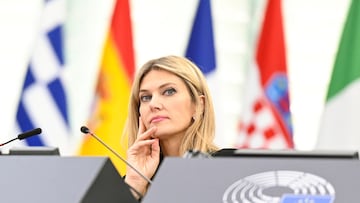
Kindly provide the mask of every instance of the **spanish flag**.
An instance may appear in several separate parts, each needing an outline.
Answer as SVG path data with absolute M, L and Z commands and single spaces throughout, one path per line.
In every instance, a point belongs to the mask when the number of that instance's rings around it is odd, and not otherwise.
M 93 108 L 93 111 L 88 122 L 88 127 L 104 142 L 123 157 L 126 157 L 127 140 L 122 139 L 122 132 L 127 115 L 127 109 L 131 86 L 135 70 L 134 59 L 134 50 L 133 52 L 131 21 L 129 4 L 128 0 L 117 0 L 115 4 L 112 18 L 109 30 L 106 36 L 96 90 Z M 105 147 L 100 144 L 97 140 L 90 136 L 86 136 L 80 148 L 79 155 L 104 156 L 108 156 L 121 175 L 125 175 L 125 164 Z

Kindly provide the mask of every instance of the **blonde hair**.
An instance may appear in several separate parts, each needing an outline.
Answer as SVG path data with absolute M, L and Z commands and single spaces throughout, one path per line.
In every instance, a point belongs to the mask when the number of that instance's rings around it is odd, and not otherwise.
M 133 83 L 130 98 L 128 110 L 129 110 L 127 119 L 124 130 L 123 135 L 128 136 L 128 143 L 130 147 L 136 139 L 139 127 L 139 115 L 140 117 L 139 109 L 140 103 L 139 94 L 139 90 L 142 80 L 145 76 L 148 73 L 152 70 L 165 70 L 177 76 L 183 80 L 188 89 L 193 102 L 196 107 L 196 114 L 192 123 L 187 130 L 180 146 L 180 154 L 184 154 L 187 150 L 197 150 L 208 153 L 214 152 L 219 149 L 213 144 L 215 133 L 215 115 L 211 95 L 204 76 L 198 67 L 192 62 L 184 57 L 176 56 L 167 56 L 151 60 L 144 64 L 138 71 Z M 204 103 L 202 107 L 199 95 L 204 96 Z

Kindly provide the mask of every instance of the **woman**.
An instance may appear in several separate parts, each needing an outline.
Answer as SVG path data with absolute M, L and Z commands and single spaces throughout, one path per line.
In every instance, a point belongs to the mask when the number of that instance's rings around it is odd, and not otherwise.
M 214 111 L 210 93 L 204 76 L 197 66 L 189 60 L 185 58 L 177 56 L 167 56 L 160 58 L 151 60 L 144 64 L 137 74 L 133 83 L 129 107 L 129 114 L 124 133 L 128 136 L 129 142 L 129 148 L 127 152 L 127 158 L 129 163 L 141 173 L 149 179 L 153 178 L 160 163 L 163 157 L 170 156 L 183 156 L 186 151 L 193 150 L 197 150 L 206 153 L 215 153 L 218 149 L 213 143 L 215 131 L 215 124 Z M 125 181 L 143 196 L 145 194 L 149 183 L 135 171 L 128 166 Z

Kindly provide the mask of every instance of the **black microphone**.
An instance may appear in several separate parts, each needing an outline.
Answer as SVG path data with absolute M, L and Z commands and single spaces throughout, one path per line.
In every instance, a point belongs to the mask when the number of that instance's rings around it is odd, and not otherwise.
M 15 138 L 4 143 L 0 144 L 0 146 L 3 146 L 13 141 L 18 139 L 21 140 L 25 139 L 32 136 L 40 134 L 42 132 L 41 128 L 38 128 L 34 129 L 21 133 Z
M 210 154 L 202 152 L 198 150 L 188 150 L 183 156 L 183 158 L 212 158 L 212 156 Z
M 150 184 L 152 184 L 152 181 L 144 175 L 134 167 L 127 161 L 119 155 L 116 151 L 111 148 L 99 138 L 96 135 L 90 131 L 88 127 L 84 126 L 83 125 L 80 129 L 82 133 L 86 134 L 90 134 L 92 136 L 97 140 L 104 146 L 108 149 L 117 157 L 125 163 L 126 165 L 130 167 L 144 179 Z

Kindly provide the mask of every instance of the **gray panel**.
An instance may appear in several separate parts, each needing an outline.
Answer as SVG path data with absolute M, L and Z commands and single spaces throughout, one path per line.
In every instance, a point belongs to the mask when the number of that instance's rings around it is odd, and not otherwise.
M 108 157 L 71 157 L 49 156 L 23 156 L 19 155 L 13 156 L 0 155 L 1 179 L 0 184 L 1 198 L 1 202 L 10 202 L 15 203 L 19 202 L 36 203 L 50 203 L 94 202 L 99 202 L 99 200 L 106 200 L 101 202 L 119 202 L 125 198 L 126 202 L 136 202 L 131 195 L 129 190 Z
M 240 191 L 252 190 L 265 193 L 270 192 L 264 186 L 273 179 L 279 182 L 279 179 L 286 183 L 275 183 L 283 186 L 282 189 L 289 194 L 294 193 L 294 190 L 289 190 L 290 184 L 299 183 L 303 184 L 299 187 L 310 194 L 310 190 L 321 186 L 319 184 L 327 185 L 324 193 L 331 197 L 335 198 L 335 202 L 343 203 L 358 202 L 359 197 L 360 179 L 360 164 L 359 160 L 341 159 L 332 159 L 274 158 L 270 157 L 264 158 L 252 158 L 230 157 L 228 158 L 196 159 L 166 158 L 160 168 L 147 194 L 142 202 L 147 203 L 155 202 L 160 203 L 170 202 L 174 203 L 195 202 L 213 203 L 226 202 L 246 202 L 240 199 Z M 228 189 L 234 184 L 241 181 L 245 184 L 252 185 L 247 188 L 243 185 L 236 194 L 234 191 L 236 201 L 223 200 L 223 197 Z M 278 198 L 284 197 L 285 194 L 278 194 Z M 267 196 L 275 197 L 274 192 L 270 195 Z M 284 171 L 287 174 L 281 177 Z M 249 193 L 243 192 L 246 196 Z M 283 200 L 283 202 L 292 202 Z M 280 178 L 274 179 L 275 176 Z M 333 194 L 331 191 L 333 187 Z

